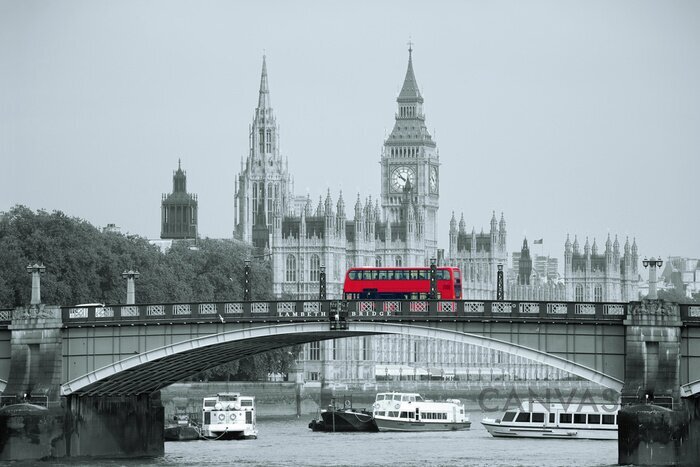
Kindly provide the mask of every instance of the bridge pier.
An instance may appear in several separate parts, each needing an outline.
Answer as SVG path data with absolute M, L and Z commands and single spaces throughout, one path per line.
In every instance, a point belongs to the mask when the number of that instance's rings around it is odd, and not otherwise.
M 0 461 L 86 456 L 91 457 L 151 457 L 162 456 L 164 452 L 164 410 L 160 401 L 160 394 L 109 397 L 98 395 L 60 397 L 63 349 L 61 309 L 40 304 L 14 310 L 12 322 L 10 373 L 5 390 L 2 394 L 0 409 Z
M 680 398 L 680 350 L 682 322 L 678 305 L 660 300 L 646 300 L 632 305 L 625 321 L 626 333 L 625 383 L 621 396 L 622 406 L 618 416 L 618 464 L 632 464 L 641 466 L 652 465 L 695 465 L 700 455 L 697 444 L 700 437 L 700 424 L 697 401 Z
M 68 396 L 64 435 L 66 450 L 66 457 L 79 456 L 110 458 L 124 458 L 155 457 L 164 455 L 164 410 L 160 398 L 160 391 L 152 395 L 114 396 Z

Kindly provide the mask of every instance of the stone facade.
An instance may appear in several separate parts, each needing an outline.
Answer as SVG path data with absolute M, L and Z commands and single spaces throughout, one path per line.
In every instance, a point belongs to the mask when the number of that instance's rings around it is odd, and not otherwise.
M 624 252 L 620 252 L 620 245 L 616 236 L 613 244 L 608 234 L 604 252 L 599 254 L 595 238 L 591 247 L 587 237 L 582 254 L 580 250 L 578 240 L 575 236 L 573 245 L 568 236 L 565 245 L 565 256 L 564 279 L 566 291 L 566 300 L 570 301 L 603 302 L 627 302 L 638 298 L 638 270 L 639 256 L 635 239 L 631 246 L 627 238 L 624 247 Z
M 187 193 L 186 182 L 186 174 L 182 169 L 178 160 L 178 169 L 173 174 L 173 191 L 169 194 L 163 194 L 161 205 L 161 239 L 180 240 L 188 239 L 192 240 L 196 240 L 197 236 L 197 226 L 198 208 L 197 195 Z

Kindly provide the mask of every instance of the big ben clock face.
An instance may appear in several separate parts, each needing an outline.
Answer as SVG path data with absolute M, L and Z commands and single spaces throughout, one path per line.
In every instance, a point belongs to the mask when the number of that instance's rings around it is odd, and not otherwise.
M 431 192 L 433 193 L 437 193 L 438 191 L 438 184 L 437 169 L 436 167 L 432 167 L 430 168 L 429 177 L 429 187 Z
M 415 172 L 409 167 L 402 166 L 394 169 L 391 175 L 391 187 L 393 191 L 399 192 L 403 190 L 407 182 L 410 181 L 413 186 L 415 183 Z

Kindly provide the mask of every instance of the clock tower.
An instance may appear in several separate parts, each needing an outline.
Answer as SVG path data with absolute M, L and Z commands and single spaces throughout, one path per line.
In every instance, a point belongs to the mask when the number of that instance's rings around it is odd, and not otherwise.
M 410 199 L 416 208 L 422 228 L 425 245 L 426 261 L 437 256 L 437 213 L 439 205 L 439 158 L 436 144 L 427 130 L 423 108 L 423 100 L 416 81 L 412 64 L 412 46 L 409 42 L 409 57 L 407 70 L 402 88 L 397 99 L 398 108 L 395 117 L 395 124 L 391 133 L 385 141 L 381 161 L 382 180 L 381 189 L 381 201 L 384 212 L 389 222 L 400 222 L 402 202 L 405 198 L 404 189 L 409 182 L 410 192 Z

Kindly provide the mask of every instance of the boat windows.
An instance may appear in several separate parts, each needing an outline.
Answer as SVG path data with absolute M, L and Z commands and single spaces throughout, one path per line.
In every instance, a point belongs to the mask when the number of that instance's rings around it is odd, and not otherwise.
M 406 411 L 401 411 L 400 414 L 400 418 L 412 418 L 411 413 Z
M 504 422 L 508 422 L 513 421 L 513 420 L 515 416 L 515 412 L 512 412 L 509 411 L 505 412 L 502 419 Z
M 251 400 L 241 400 L 240 403 L 241 406 L 244 407 L 252 407 L 253 405 L 253 401 Z
M 549 416 L 549 423 L 555 423 L 555 413 L 550 413 Z
M 376 399 L 376 401 L 380 401 L 385 399 L 385 394 L 377 394 Z
M 375 414 L 377 416 L 385 416 L 386 411 L 376 411 Z
M 520 412 L 516 418 L 515 422 L 520 422 L 529 423 L 530 421 L 530 413 L 528 412 Z
M 389 417 L 391 417 L 398 418 L 399 412 L 397 411 L 389 411 L 387 415 Z
M 602 424 L 613 425 L 615 424 L 615 415 L 611 414 L 603 414 L 602 417 Z
M 573 422 L 577 424 L 585 424 L 586 422 L 586 414 L 579 413 L 575 413 L 573 416 Z
M 544 413 L 532 413 L 531 421 L 534 423 L 544 423 Z
M 559 422 L 562 423 L 572 423 L 572 414 L 564 413 L 560 413 L 560 418 Z
M 600 414 L 588 414 L 588 424 L 600 424 Z

